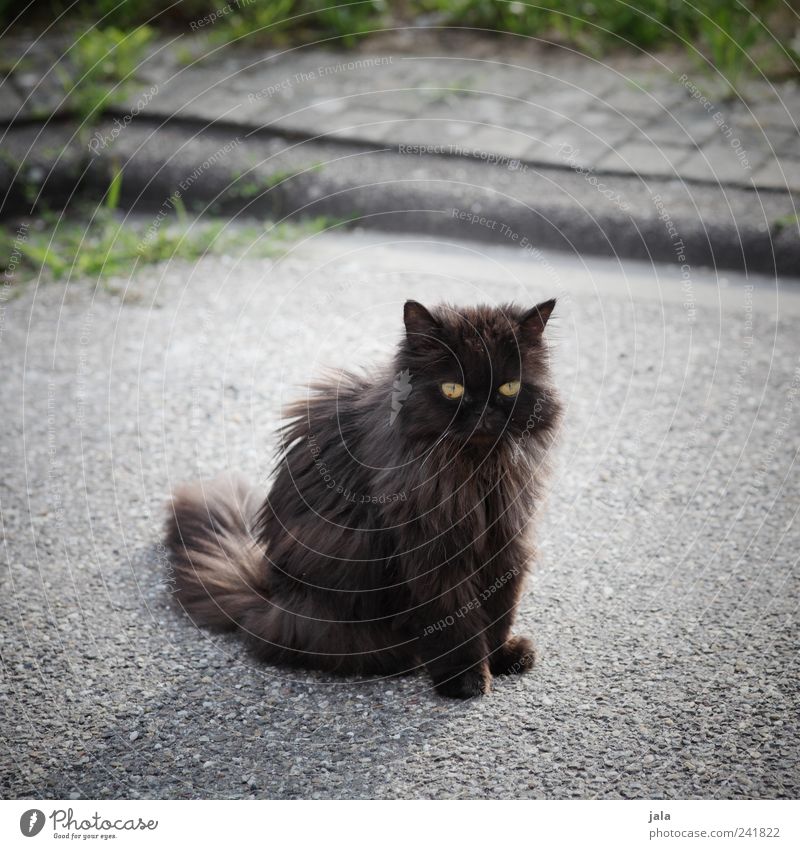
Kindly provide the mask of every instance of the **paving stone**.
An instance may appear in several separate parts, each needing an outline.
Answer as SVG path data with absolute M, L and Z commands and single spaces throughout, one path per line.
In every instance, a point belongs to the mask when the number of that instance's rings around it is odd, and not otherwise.
M 375 111 L 353 109 L 338 117 L 338 125 L 335 129 L 326 131 L 332 138 L 355 138 L 370 142 L 393 142 L 398 120 L 403 120 L 393 116 L 385 116 L 376 115 Z M 320 127 L 320 133 L 324 132 L 324 127 Z
M 568 152 L 563 149 L 561 145 L 553 141 L 552 137 L 539 140 L 535 139 L 531 145 L 525 153 L 524 158 L 527 161 L 543 165 L 559 166 L 563 167 L 569 165 L 569 159 Z M 577 162 L 582 165 L 582 160 L 576 159 Z
M 9 83 L 0 86 L 0 116 L 4 121 L 14 117 L 22 105 L 22 99 L 14 92 Z
M 800 160 L 784 158 L 780 160 L 771 158 L 754 172 L 753 181 L 758 188 L 771 188 L 788 190 L 794 192 L 800 192 Z
M 473 68 L 465 87 L 475 91 L 499 95 L 503 97 L 523 97 L 533 90 L 543 90 L 546 86 L 540 75 L 526 69 L 490 63 L 479 63 L 478 68 Z
M 639 121 L 644 118 L 655 118 L 662 114 L 674 104 L 680 101 L 681 94 L 676 90 L 674 98 L 662 99 L 630 82 L 626 86 L 621 85 L 609 93 L 603 100 L 606 105 L 616 110 L 624 116 L 630 117 L 632 120 Z
M 23 102 L 21 116 L 44 118 L 67 109 L 66 93 L 63 85 L 55 78 L 54 74 L 42 75 L 30 71 L 14 75 L 15 86 Z
M 553 115 L 562 119 L 573 118 L 584 113 L 595 107 L 599 103 L 604 104 L 605 100 L 599 100 L 590 93 L 572 87 L 560 86 L 541 94 L 533 93 L 527 98 L 530 102 L 539 107 L 547 110 Z
M 228 111 L 233 112 L 243 104 L 243 98 L 218 83 L 219 77 L 207 72 L 188 71 L 160 84 L 157 92 L 148 98 L 147 104 L 140 110 L 138 114 L 155 117 L 169 117 L 173 116 L 210 118 L 219 117 L 221 113 Z M 119 111 L 130 112 L 136 109 L 139 101 L 151 91 L 151 83 L 131 90 L 130 94 L 118 107 Z
M 800 130 L 793 128 L 788 128 L 772 126 L 765 126 L 758 129 L 745 132 L 740 135 L 743 144 L 750 150 L 757 150 L 763 148 L 770 153 L 766 155 L 773 155 L 779 158 L 787 157 L 796 159 L 800 157 Z
M 800 117 L 800 93 L 792 92 L 783 92 L 779 98 L 774 96 L 769 100 L 754 104 L 752 108 L 753 114 L 760 125 L 787 126 L 791 127 L 793 122 L 796 123 Z
M 659 145 L 682 146 L 691 148 L 699 146 L 710 140 L 718 130 L 710 116 L 703 114 L 698 114 L 696 110 L 688 111 L 684 109 L 679 109 L 663 114 L 640 126 L 639 131 L 643 139 Z
M 685 88 L 672 77 L 667 77 L 662 73 L 658 73 L 653 79 L 643 80 L 638 77 L 633 77 L 632 82 L 640 87 L 648 95 L 651 100 L 666 110 L 671 110 L 680 106 L 685 95 Z
M 746 159 L 751 166 L 760 165 L 770 157 L 796 154 L 800 157 L 800 146 L 796 132 L 780 127 L 773 126 L 755 127 L 744 127 L 740 125 L 735 125 L 729 128 L 725 127 L 717 128 L 717 132 L 711 143 L 719 142 L 741 152 L 741 158 Z
M 528 131 L 535 137 L 545 137 L 568 120 L 564 115 L 548 106 L 527 101 L 523 101 L 515 104 L 507 120 L 506 125 Z
M 699 74 L 680 80 L 680 74 L 646 57 L 616 54 L 607 61 L 578 56 L 573 50 L 532 44 L 506 55 L 482 45 L 480 51 L 451 52 L 440 47 L 440 55 L 400 55 L 396 39 L 382 53 L 378 39 L 368 50 L 345 52 L 323 48 L 223 51 L 184 67 L 178 63 L 173 49 L 156 50 L 139 75 L 145 81 L 134 87 L 118 111 L 139 113 L 149 118 L 179 117 L 213 121 L 220 118 L 240 125 L 389 145 L 464 146 L 516 160 L 563 166 L 571 164 L 614 171 L 679 177 L 749 186 L 754 173 L 764 187 L 796 186 L 794 162 L 800 161 L 800 134 L 793 122 L 800 114 L 800 87 L 794 82 L 743 81 L 738 90 L 747 101 L 732 99 L 728 85 L 715 76 Z M 45 41 L 34 43 L 29 66 L 14 74 L 14 86 L 0 89 L 0 114 L 12 116 L 20 106 L 20 92 L 29 93 L 45 78 L 22 114 L 52 115 L 63 99 L 63 88 L 53 74 L 43 76 L 61 50 Z M 159 90 L 140 111 L 137 104 L 154 83 Z M 709 109 L 692 96 L 693 86 L 708 98 Z M 408 42 L 417 49 L 423 36 L 417 33 Z
M 776 140 L 774 143 L 774 148 L 777 155 L 785 158 L 796 159 L 800 159 L 800 131 L 795 129 L 787 131 L 782 140 Z
M 550 144 L 558 148 L 565 159 L 569 159 L 582 166 L 593 166 L 605 157 L 631 133 L 630 127 L 620 123 L 606 123 L 595 130 L 582 126 L 580 116 L 574 121 L 569 121 L 554 130 L 549 137 Z
M 458 95 L 440 88 L 413 88 L 405 90 L 401 90 L 402 81 L 398 81 L 398 90 L 365 93 L 362 97 L 358 97 L 358 105 L 364 108 L 372 108 L 390 112 L 398 116 L 412 117 L 424 113 L 429 114 L 445 104 L 454 105 L 460 103 L 466 105 L 468 101 L 467 95 Z
M 737 156 L 736 151 L 729 143 L 718 139 L 695 152 L 681 164 L 680 175 L 687 179 L 704 180 L 712 182 L 726 183 L 751 186 L 755 167 L 763 160 L 763 151 L 760 159 L 755 162 L 750 158 L 749 151 L 746 159 L 741 159 Z
M 435 145 L 464 143 L 473 138 L 483 126 L 477 119 L 468 119 L 462 114 L 455 113 L 443 107 L 430 114 L 408 119 L 397 119 L 393 138 L 396 144 L 422 144 Z
M 271 123 L 275 128 L 317 135 L 333 133 L 356 139 L 362 138 L 366 141 L 370 141 L 378 137 L 376 128 L 380 125 L 395 128 L 408 119 L 401 115 L 394 115 L 390 112 L 361 107 L 362 99 L 354 96 L 340 99 L 316 99 L 307 103 L 298 103 L 289 111 L 272 119 Z
M 459 103 L 453 105 L 464 115 L 493 126 L 518 129 L 526 129 L 534 124 L 528 117 L 529 113 L 537 112 L 540 116 L 544 114 L 539 108 L 521 99 L 511 100 L 507 97 L 480 95 L 475 95 L 464 99 Z
M 502 154 L 513 159 L 522 158 L 531 147 L 533 140 L 526 132 L 494 127 L 483 126 L 476 129 L 475 133 L 471 140 L 472 144 L 481 150 Z
M 683 173 L 682 165 L 692 154 L 684 148 L 658 145 L 637 141 L 633 141 L 625 143 L 599 160 L 596 165 L 597 169 L 621 172 L 633 172 L 638 174 L 651 175 L 677 176 Z

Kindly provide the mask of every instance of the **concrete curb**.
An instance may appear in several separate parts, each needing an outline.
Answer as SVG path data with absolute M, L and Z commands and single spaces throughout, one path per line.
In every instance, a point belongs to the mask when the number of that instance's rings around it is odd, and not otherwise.
M 48 202 L 59 203 L 77 195 L 101 198 L 116 167 L 123 169 L 122 207 L 133 212 L 158 214 L 177 191 L 188 209 L 230 215 L 279 217 L 325 215 L 357 220 L 362 227 L 428 234 L 511 246 L 677 263 L 685 277 L 695 265 L 790 275 L 800 272 L 800 250 L 795 199 L 789 192 L 687 183 L 679 180 L 581 172 L 561 167 L 541 167 L 517 161 L 490 164 L 481 160 L 448 156 L 411 156 L 390 148 L 338 139 L 306 137 L 226 125 L 180 120 L 159 121 L 139 120 L 116 135 L 111 118 L 98 125 L 93 138 L 107 141 L 93 152 L 69 120 L 11 127 L 7 132 L 0 172 L 5 215 L 31 210 L 31 183 Z

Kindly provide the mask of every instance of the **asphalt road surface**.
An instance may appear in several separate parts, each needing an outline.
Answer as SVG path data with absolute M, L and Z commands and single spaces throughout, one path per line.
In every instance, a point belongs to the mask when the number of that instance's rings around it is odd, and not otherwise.
M 800 412 L 800 290 L 795 282 L 660 266 L 355 233 L 314 237 L 277 261 L 225 256 L 135 270 L 130 279 L 112 281 L 125 297 L 83 281 L 29 287 L 0 310 L 0 519 L 2 523 L 0 797 L 178 797 L 545 797 L 796 797 L 800 788 L 798 753 L 798 416 Z M 531 305 L 554 294 L 561 299 L 548 331 L 568 414 L 541 533 L 541 557 L 522 603 L 516 631 L 533 636 L 542 657 L 531 675 L 498 681 L 491 696 L 461 704 L 441 699 L 423 674 L 390 680 L 338 680 L 322 674 L 279 670 L 254 663 L 235 637 L 198 631 L 173 604 L 159 536 L 166 496 L 176 482 L 234 467 L 263 482 L 269 477 L 280 407 L 326 365 L 368 365 L 387 355 L 400 332 L 403 300 L 469 302 L 515 300 Z

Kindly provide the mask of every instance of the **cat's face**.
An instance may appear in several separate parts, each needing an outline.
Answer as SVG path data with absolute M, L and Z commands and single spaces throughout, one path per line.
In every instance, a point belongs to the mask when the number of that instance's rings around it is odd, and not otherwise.
M 422 443 L 432 444 L 441 439 L 468 450 L 473 449 L 486 453 L 509 441 L 519 440 L 525 431 L 549 426 L 550 404 L 547 397 L 548 377 L 547 353 L 543 339 L 544 330 L 555 304 L 554 299 L 527 310 L 511 305 L 500 307 L 481 306 L 463 309 L 442 306 L 429 310 L 413 300 L 406 303 L 404 313 L 406 336 L 397 361 L 408 371 L 405 381 L 410 388 L 400 412 L 401 426 L 409 437 Z

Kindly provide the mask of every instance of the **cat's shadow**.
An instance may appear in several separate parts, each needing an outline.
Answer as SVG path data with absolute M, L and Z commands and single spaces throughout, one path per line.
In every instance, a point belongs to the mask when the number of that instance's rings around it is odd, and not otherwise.
M 163 547 L 154 543 L 134 551 L 128 561 L 132 574 L 121 575 L 118 590 L 108 597 L 116 615 L 124 618 L 126 627 L 140 630 L 152 622 L 149 670 L 142 679 L 117 682 L 119 692 L 140 692 L 130 703 L 115 703 L 95 719 L 96 735 L 84 746 L 89 759 L 74 776 L 59 766 L 45 777 L 49 794 L 63 797 L 77 791 L 87 797 L 188 798 L 230 796 L 231 767 L 251 774 L 256 784 L 234 783 L 242 795 L 303 795 L 304 790 L 281 785 L 295 762 L 331 775 L 331 787 L 363 780 L 363 794 L 374 793 L 376 777 L 364 774 L 363 759 L 365 752 L 385 766 L 425 749 L 437 755 L 463 743 L 459 720 L 480 710 L 484 700 L 454 701 L 437 696 L 424 669 L 392 678 L 339 677 L 320 672 L 281 668 L 264 664 L 252 656 L 235 632 L 219 633 L 196 627 L 174 598 Z M 110 674 L 133 676 L 134 666 L 122 665 Z M 141 593 L 136 600 L 130 598 L 131 578 Z

